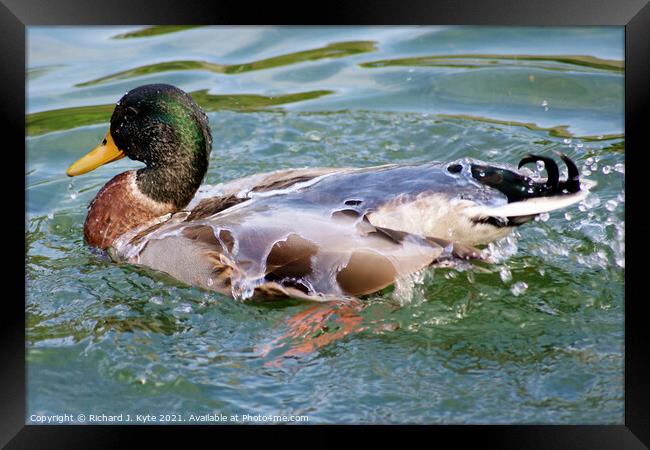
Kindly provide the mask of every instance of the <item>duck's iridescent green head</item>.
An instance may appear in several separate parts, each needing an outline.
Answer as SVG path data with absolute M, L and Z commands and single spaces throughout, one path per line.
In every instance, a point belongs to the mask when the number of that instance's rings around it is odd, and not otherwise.
M 157 202 L 172 203 L 180 209 L 189 202 L 200 185 L 207 170 L 212 143 L 207 117 L 194 101 L 190 95 L 173 86 L 164 84 L 152 84 L 138 87 L 126 93 L 117 103 L 111 118 L 109 132 L 98 147 L 68 168 L 68 176 L 80 175 L 102 165 L 124 157 L 143 162 L 147 166 L 137 172 L 137 183 L 141 192 Z

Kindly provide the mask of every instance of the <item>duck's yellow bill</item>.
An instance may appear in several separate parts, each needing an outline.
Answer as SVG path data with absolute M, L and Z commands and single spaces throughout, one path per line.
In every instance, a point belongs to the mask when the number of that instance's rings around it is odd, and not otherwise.
M 71 165 L 69 167 L 66 172 L 69 177 L 80 175 L 91 171 L 102 165 L 118 160 L 126 156 L 125 153 L 117 148 L 109 131 L 101 143 L 91 151 Z

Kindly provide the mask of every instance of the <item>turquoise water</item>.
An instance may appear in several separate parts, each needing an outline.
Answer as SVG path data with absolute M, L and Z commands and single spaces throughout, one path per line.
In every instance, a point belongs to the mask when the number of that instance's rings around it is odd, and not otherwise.
M 36 414 L 175 414 L 187 423 L 191 414 L 306 415 L 312 423 L 623 423 L 624 309 L 624 179 L 623 28 L 369 27 L 203 27 L 141 37 L 113 38 L 141 27 L 30 27 L 28 33 L 28 129 L 26 166 L 27 374 L 27 422 Z M 106 132 L 107 120 L 96 106 L 114 104 L 126 90 L 155 81 L 174 84 L 189 92 L 208 90 L 206 103 L 214 140 L 207 185 L 263 171 L 304 166 L 369 166 L 391 162 L 412 163 L 468 157 L 515 164 L 527 153 L 549 154 L 558 149 L 576 161 L 584 177 L 599 182 L 588 200 L 521 227 L 514 236 L 489 247 L 498 262 L 469 269 L 433 269 L 366 299 L 359 305 L 329 309 L 295 300 L 246 304 L 184 285 L 148 269 L 116 264 L 84 245 L 82 228 L 87 205 L 110 176 L 139 165 L 128 158 L 72 180 L 64 175 L 68 165 L 97 144 Z M 339 53 L 329 53 L 329 44 L 339 44 Z M 160 63 L 182 61 L 171 69 Z

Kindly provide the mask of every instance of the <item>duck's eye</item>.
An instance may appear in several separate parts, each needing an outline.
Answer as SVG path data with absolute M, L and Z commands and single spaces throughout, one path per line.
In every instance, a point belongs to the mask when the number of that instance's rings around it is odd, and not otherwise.
M 138 111 L 137 109 L 131 106 L 130 106 L 126 109 L 125 113 L 127 117 L 134 117 L 136 114 L 137 116 Z
M 456 165 L 452 165 L 448 166 L 448 171 L 451 173 L 458 173 L 462 171 L 462 165 L 458 164 L 454 164 Z

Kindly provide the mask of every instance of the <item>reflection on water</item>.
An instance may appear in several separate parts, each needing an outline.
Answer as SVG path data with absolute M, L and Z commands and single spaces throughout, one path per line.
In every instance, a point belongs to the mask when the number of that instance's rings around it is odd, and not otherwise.
M 127 79 L 150 74 L 173 71 L 196 70 L 202 70 L 216 73 L 235 74 L 258 70 L 270 69 L 308 61 L 314 61 L 327 58 L 340 58 L 351 55 L 375 50 L 375 43 L 367 41 L 360 41 L 356 42 L 343 42 L 333 43 L 321 48 L 291 53 L 247 63 L 233 64 L 216 64 L 203 61 L 169 61 L 142 66 L 105 76 L 97 79 L 76 84 L 77 87 L 91 86 L 114 80 Z
M 26 268 L 27 272 L 28 414 L 69 412 L 138 413 L 308 414 L 312 422 L 400 423 L 623 423 L 624 158 L 623 28 L 366 27 L 159 27 L 29 28 Z M 188 91 L 207 112 L 215 139 L 206 183 L 213 184 L 262 171 L 305 166 L 367 166 L 398 162 L 414 164 L 468 157 L 514 164 L 526 153 L 550 154 L 558 149 L 577 162 L 582 174 L 599 183 L 585 202 L 522 227 L 515 236 L 490 246 L 496 264 L 426 270 L 358 303 L 328 309 L 295 301 L 244 304 L 182 284 L 161 273 L 113 262 L 82 244 L 86 206 L 109 177 L 138 165 L 126 159 L 73 180 L 64 176 L 66 167 L 102 139 L 115 101 L 134 86 L 155 82 L 172 83 Z
M 26 120 L 27 135 L 36 135 L 83 126 L 109 122 L 115 104 L 75 107 L 44 111 L 27 115 Z M 205 112 L 221 110 L 254 111 L 284 104 L 308 100 L 333 93 L 325 90 L 268 96 L 251 94 L 217 95 L 209 94 L 207 89 L 189 93 Z
M 159 26 L 151 26 L 145 27 L 124 33 L 118 34 L 111 37 L 114 39 L 119 39 L 138 38 L 155 36 L 165 34 L 174 33 L 198 27 L 196 26 L 191 26 L 161 25 L 163 26 L 157 25 Z
M 467 68 L 479 68 L 491 65 L 508 66 L 519 66 L 523 63 L 527 68 L 542 68 L 548 70 L 558 70 L 563 71 L 578 70 L 580 66 L 623 73 L 624 67 L 622 60 L 606 60 L 590 56 L 552 55 L 500 55 L 494 54 L 490 55 L 476 54 L 458 54 L 456 55 L 437 55 L 421 57 L 374 61 L 361 64 L 361 67 L 375 68 L 391 66 L 433 66 Z

